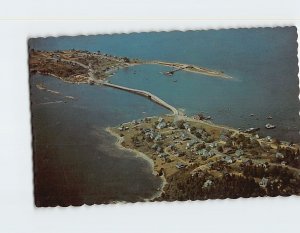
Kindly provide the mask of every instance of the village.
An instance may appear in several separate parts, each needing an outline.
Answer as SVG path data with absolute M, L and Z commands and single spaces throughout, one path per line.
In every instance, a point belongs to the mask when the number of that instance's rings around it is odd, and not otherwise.
M 237 130 L 215 125 L 206 120 L 200 120 L 196 117 L 179 119 L 173 116 L 167 115 L 160 117 L 151 117 L 133 121 L 114 128 L 109 129 L 121 138 L 121 146 L 141 152 L 150 158 L 153 162 L 156 175 L 165 177 L 167 183 L 163 189 L 159 200 L 179 200 L 235 197 L 235 195 L 242 193 L 245 197 L 254 196 L 299 194 L 300 162 L 299 145 L 284 143 L 270 137 L 260 138 L 256 133 L 247 133 Z

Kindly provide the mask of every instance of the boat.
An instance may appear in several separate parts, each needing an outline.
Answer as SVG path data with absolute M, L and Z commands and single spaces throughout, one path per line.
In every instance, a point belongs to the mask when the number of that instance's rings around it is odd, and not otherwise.
M 162 73 L 167 76 L 171 76 L 174 75 L 175 71 L 169 71 Z
M 267 119 L 272 119 L 272 116 L 268 116 Z
M 260 128 L 254 128 L 252 127 L 247 129 L 243 132 L 248 133 L 253 133 L 260 130 Z
M 268 123 L 268 124 L 265 125 L 265 128 L 268 129 L 272 129 L 276 128 L 276 126 Z

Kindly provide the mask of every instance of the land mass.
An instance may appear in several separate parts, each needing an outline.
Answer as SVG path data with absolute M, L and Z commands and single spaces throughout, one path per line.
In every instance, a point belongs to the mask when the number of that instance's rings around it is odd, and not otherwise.
M 161 195 L 154 199 L 167 201 L 182 200 L 196 200 L 216 198 L 229 198 L 267 196 L 278 196 L 299 195 L 300 191 L 299 182 L 300 168 L 299 144 L 293 145 L 270 138 L 261 138 L 257 135 L 243 132 L 223 126 L 216 125 L 210 122 L 187 117 L 179 118 L 173 115 L 164 115 L 166 116 L 146 118 L 123 124 L 106 130 L 119 137 L 118 144 L 125 148 L 137 151 L 144 154 L 154 162 L 154 168 L 156 175 L 165 177 L 166 183 L 161 191 Z
M 222 72 L 188 64 L 174 63 L 159 61 L 145 61 L 113 56 L 99 52 L 92 53 L 85 51 L 70 50 L 66 51 L 57 51 L 51 52 L 30 50 L 29 63 L 30 74 L 40 73 L 50 75 L 71 83 L 88 83 L 92 85 L 103 85 L 140 95 L 170 110 L 172 114 L 159 117 L 154 117 L 137 120 L 106 129 L 112 134 L 118 138 L 117 143 L 120 147 L 134 151 L 138 154 L 143 156 L 153 163 L 153 168 L 157 176 L 164 177 L 166 181 L 153 200 L 193 200 L 215 198 L 227 198 L 288 195 L 299 195 L 300 191 L 299 185 L 300 165 L 299 144 L 281 142 L 270 137 L 261 138 L 256 134 L 255 130 L 247 133 L 224 126 L 216 125 L 199 115 L 192 117 L 185 116 L 183 112 L 149 92 L 130 88 L 110 83 L 108 79 L 116 69 L 145 64 L 154 64 L 172 67 L 172 70 L 165 72 L 164 75 L 171 76 L 176 72 L 183 70 L 187 72 L 193 72 L 219 78 L 232 78 Z
M 40 73 L 41 74 L 48 74 L 57 77 L 67 82 L 78 83 L 103 84 L 114 71 L 118 69 L 136 65 L 151 64 L 155 64 L 174 68 L 173 69 L 164 73 L 167 75 L 172 75 L 176 72 L 183 70 L 187 72 L 192 72 L 202 74 L 213 77 L 224 78 L 232 78 L 223 72 L 189 64 L 174 63 L 159 61 L 144 61 L 137 59 L 130 59 L 126 57 L 119 57 L 101 53 L 102 52 L 93 52 L 73 50 L 57 51 L 47 51 L 31 50 L 29 54 L 29 68 L 30 74 Z

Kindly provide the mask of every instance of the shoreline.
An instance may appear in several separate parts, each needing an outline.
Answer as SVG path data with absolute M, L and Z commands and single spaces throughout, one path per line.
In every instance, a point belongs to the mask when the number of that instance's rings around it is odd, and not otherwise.
M 105 130 L 107 132 L 111 135 L 115 137 L 117 139 L 115 143 L 114 143 L 118 149 L 128 151 L 134 153 L 136 157 L 144 159 L 151 167 L 152 173 L 155 176 L 157 176 L 160 178 L 162 183 L 161 184 L 160 190 L 156 191 L 150 198 L 145 198 L 142 200 L 147 201 L 153 201 L 157 198 L 161 197 L 162 193 L 164 192 L 164 188 L 167 183 L 166 179 L 164 175 L 164 173 L 162 176 L 158 176 L 158 174 L 158 173 L 155 169 L 154 165 L 154 161 L 151 159 L 145 154 L 137 150 L 124 147 L 123 145 L 122 147 L 122 142 L 125 140 L 116 133 L 111 130 L 111 127 L 106 127 Z
M 49 72 L 44 72 L 36 71 L 35 73 L 31 73 L 30 76 L 30 77 L 34 77 L 33 76 L 38 74 L 39 75 L 51 76 L 60 80 L 67 83 L 72 84 L 88 84 L 88 81 L 76 82 L 67 80 L 59 76 Z
M 173 73 L 180 70 L 228 79 L 233 78 L 220 71 L 211 70 L 193 65 L 155 61 L 146 62 L 131 64 L 126 62 L 116 66 L 109 65 L 109 72 L 104 73 L 102 80 L 98 79 L 93 68 L 89 68 L 87 75 L 79 74 L 82 82 L 69 81 L 71 77 L 59 77 L 48 72 L 48 74 L 65 82 L 81 84 L 82 83 L 108 86 L 147 97 L 151 100 L 163 106 L 170 106 L 175 109 L 170 116 L 153 116 L 150 123 L 146 120 L 142 123 L 130 122 L 121 124 L 126 129 L 114 127 L 107 127 L 104 131 L 117 138 L 115 145 L 119 149 L 128 151 L 148 162 L 151 167 L 153 176 L 158 176 L 162 179 L 161 187 L 149 198 L 144 198 L 143 201 L 163 200 L 206 199 L 210 195 L 216 195 L 220 198 L 234 196 L 236 189 L 247 185 L 251 187 L 246 195 L 281 195 L 287 193 L 300 193 L 294 183 L 299 179 L 299 170 L 296 166 L 299 155 L 299 145 L 284 145 L 274 139 L 261 138 L 257 135 L 243 132 L 232 127 L 214 123 L 210 121 L 198 120 L 179 113 L 177 109 L 149 92 L 125 87 L 110 83 L 108 80 L 116 70 L 134 65 L 153 64 L 171 67 L 174 69 L 165 73 Z M 260 185 L 266 180 L 273 186 L 279 189 L 274 191 L 273 188 Z M 282 183 L 284 176 L 289 178 L 288 182 Z M 194 187 L 198 187 L 198 193 L 194 193 Z M 212 187 L 215 192 L 206 192 Z M 233 184 L 228 186 L 226 179 Z M 285 175 L 277 177 L 281 173 Z M 181 125 L 176 123 L 181 121 Z M 256 171 L 260 171 L 259 176 Z M 76 80 L 76 74 L 73 79 Z

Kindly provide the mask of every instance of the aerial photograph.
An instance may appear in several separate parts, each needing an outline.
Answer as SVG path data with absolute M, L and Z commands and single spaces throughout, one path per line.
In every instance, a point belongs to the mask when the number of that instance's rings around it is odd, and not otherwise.
M 300 137 L 298 60 L 297 28 L 293 26 L 277 27 L 158 32 L 150 32 L 90 35 L 41 37 L 28 39 L 28 60 L 31 112 L 34 185 L 34 200 L 37 207 L 73 206 L 120 203 L 227 199 L 300 195 Z

